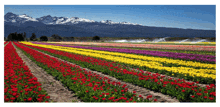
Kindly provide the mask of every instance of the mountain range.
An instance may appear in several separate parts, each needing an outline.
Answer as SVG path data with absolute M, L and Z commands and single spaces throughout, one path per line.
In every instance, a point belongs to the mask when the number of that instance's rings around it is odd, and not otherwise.
M 70 17 L 72 18 L 64 17 L 57 17 L 55 16 L 53 17 L 49 15 L 38 18 L 33 18 L 25 14 L 21 15 L 13 14 L 15 13 L 8 12 L 8 13 L 4 15 L 4 36 L 6 37 L 11 33 L 16 32 L 21 33 L 26 32 L 28 38 L 29 37 L 30 37 L 32 33 L 34 33 L 39 37 L 44 35 L 49 36 L 54 35 L 52 34 L 57 34 L 64 37 L 68 37 L 73 36 L 75 37 L 86 36 L 88 37 L 97 35 L 101 37 L 215 37 L 216 33 L 215 32 L 217 31 L 213 30 L 204 30 L 188 29 L 172 28 L 160 27 L 156 27 L 144 26 L 140 24 L 136 24 L 127 22 L 114 22 L 110 20 L 103 20 L 98 22 L 98 21 L 91 20 L 77 17 Z

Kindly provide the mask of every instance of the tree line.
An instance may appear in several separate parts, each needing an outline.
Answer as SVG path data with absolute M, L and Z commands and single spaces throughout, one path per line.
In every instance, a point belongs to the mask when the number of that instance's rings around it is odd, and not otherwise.
M 39 39 L 37 38 L 35 33 L 32 33 L 32 35 L 29 39 L 26 37 L 26 33 L 24 32 L 25 33 L 20 33 L 14 32 L 16 33 L 10 33 L 7 38 L 3 38 L 7 41 L 30 41 L 28 40 L 33 41 L 49 41 L 47 40 L 54 41 L 74 41 L 74 37 L 62 37 L 56 34 L 54 34 L 50 37 L 48 37 L 44 35 L 39 38 Z M 99 36 L 95 36 L 91 39 L 95 41 L 100 40 L 100 37 Z
M 10 33 L 7 38 L 7 40 L 14 41 L 22 41 L 26 40 L 26 33 L 24 32 L 25 33 L 20 33 L 14 32 L 16 33 Z

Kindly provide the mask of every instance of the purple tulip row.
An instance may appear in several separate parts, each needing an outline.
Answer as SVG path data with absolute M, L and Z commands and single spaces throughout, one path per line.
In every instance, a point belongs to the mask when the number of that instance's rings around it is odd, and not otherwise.
M 214 62 L 216 61 L 215 56 L 209 55 L 190 54 L 184 53 L 165 52 L 159 51 L 155 51 L 141 50 L 125 49 L 111 48 L 95 47 L 78 46 L 63 45 L 59 44 L 43 43 L 36 42 L 32 42 L 32 43 L 39 44 L 51 45 L 60 46 L 70 47 L 77 48 L 87 49 L 100 50 L 105 51 L 120 52 L 124 53 L 139 54 L 155 56 L 162 57 L 167 57 L 179 59 L 192 60 L 206 62 Z

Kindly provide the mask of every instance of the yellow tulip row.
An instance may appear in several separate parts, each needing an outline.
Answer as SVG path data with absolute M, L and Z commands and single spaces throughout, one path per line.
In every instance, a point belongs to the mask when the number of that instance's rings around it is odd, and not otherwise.
M 108 55 L 112 55 L 119 56 L 123 57 L 132 58 L 143 60 L 154 61 L 158 62 L 162 62 L 171 64 L 182 65 L 195 67 L 199 67 L 212 68 L 216 69 L 216 64 L 209 64 L 198 62 L 189 61 L 185 61 L 177 59 L 162 58 L 158 57 L 147 56 L 139 55 L 125 53 L 115 52 L 111 52 L 103 51 L 88 49 L 74 48 L 74 50 L 85 51 L 87 52 L 100 53 Z
M 177 73 L 186 74 L 195 77 L 195 76 L 198 77 L 211 78 L 215 79 L 216 77 L 215 73 L 216 71 L 217 70 L 201 69 L 197 69 L 186 67 L 165 67 L 161 64 L 157 62 L 151 61 L 146 61 L 129 58 L 116 56 L 99 53 L 95 53 L 91 51 L 82 51 L 80 48 L 80 50 L 77 48 L 64 47 L 60 46 L 46 45 L 39 44 L 35 44 L 28 42 L 21 42 L 28 45 L 37 46 L 41 47 L 46 48 L 57 50 L 74 53 L 77 54 L 93 57 L 100 58 L 117 62 L 133 65 L 140 66 L 144 66 L 148 68 L 160 70 L 165 70 L 170 72 Z M 86 50 L 88 49 L 83 49 Z
M 125 53 L 115 52 L 102 51 L 98 50 L 86 49 L 76 48 L 72 48 L 75 50 L 87 52 L 97 53 L 109 55 L 119 56 L 124 57 L 137 59 L 150 61 L 159 62 L 167 63 L 171 64 L 182 65 L 195 67 L 199 67 L 214 68 L 214 69 L 216 68 L 216 64 L 209 64 L 198 62 L 189 61 L 185 61 L 177 59 L 171 59 L 167 58 L 155 57 L 150 56 L 138 55 Z M 71 47 L 68 47 L 68 49 L 71 49 Z
M 154 64 L 155 67 L 155 65 L 164 66 L 160 63 L 158 63 L 163 61 L 153 60 L 150 60 L 146 59 L 144 59 L 149 61 L 146 61 L 140 60 L 140 57 L 144 57 L 146 56 L 141 56 L 130 54 L 130 56 L 126 54 L 115 52 L 113 52 L 99 51 L 88 49 L 73 48 L 71 47 L 61 47 L 63 46 L 57 48 L 61 48 L 69 50 L 73 50 L 81 52 L 84 52 L 96 54 L 105 55 L 116 56 L 118 58 L 119 55 L 120 59 L 125 57 L 126 58 L 130 58 L 128 59 L 132 58 L 133 61 L 133 59 L 134 58 L 135 58 L 134 60 L 140 62 L 146 62 L 144 63 L 152 65 Z M 216 70 L 204 69 L 194 69 L 195 73 L 196 72 L 200 72 L 209 73 L 215 74 L 216 72 Z M 169 61 L 170 63 L 173 60 L 172 59 L 169 59 L 165 60 L 162 60 L 167 63 L 168 61 L 166 61 L 169 60 L 171 60 L 171 61 Z M 193 68 L 188 67 L 184 67 L 184 69 L 188 70 L 189 69 L 193 69 Z M 184 62 L 187 63 L 187 61 Z M 155 59 L 157 58 L 156 56 Z M 191 62 L 193 61 L 188 61 Z M 133 57 L 131 56 L 135 56 Z

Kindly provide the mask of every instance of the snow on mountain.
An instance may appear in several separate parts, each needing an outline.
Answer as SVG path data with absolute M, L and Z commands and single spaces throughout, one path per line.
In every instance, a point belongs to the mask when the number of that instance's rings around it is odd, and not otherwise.
M 120 24 L 120 22 L 114 22 L 110 20 L 104 20 L 100 21 L 101 23 L 110 24 Z
M 53 18 L 49 15 L 45 16 L 44 16 L 40 18 L 37 18 L 37 20 L 45 24 L 52 24 L 52 22 L 55 22 L 53 21 L 57 19 Z
M 16 22 L 16 20 L 15 20 L 17 17 L 17 15 L 10 12 L 8 13 L 4 16 L 4 21 L 7 22 L 13 22 L 11 21 Z
M 26 19 L 26 21 L 39 21 L 34 18 L 30 17 L 25 14 L 23 15 L 22 15 L 17 16 L 21 19 Z
M 25 14 L 21 15 L 17 15 L 10 12 L 8 13 L 4 16 L 4 20 L 5 22 L 20 23 L 24 23 L 29 21 L 38 22 L 38 20 L 36 20 L 36 19 L 29 16 Z
M 49 15 L 38 18 L 36 18 L 36 19 L 29 16 L 25 14 L 21 15 L 17 15 L 10 12 L 8 13 L 4 16 L 5 20 L 4 20 L 5 22 L 18 23 L 23 23 L 31 21 L 34 22 L 40 22 L 47 25 L 58 25 L 56 24 L 71 25 L 81 23 L 92 23 L 96 22 L 96 21 L 83 18 L 73 17 L 70 18 L 66 17 L 57 17 L 55 16 L 53 17 Z M 127 22 L 114 22 L 110 20 L 103 20 L 98 23 L 109 24 L 118 24 L 135 25 L 141 25 L 139 24 L 135 24 Z
M 67 25 L 76 24 L 80 22 L 90 22 L 88 23 L 96 22 L 94 20 L 84 19 L 85 18 L 71 17 L 72 18 L 64 17 L 51 17 L 49 14 L 48 16 L 44 16 L 39 18 L 37 18 L 37 20 L 44 23 L 45 24 L 52 24 L 53 25 L 58 24 L 62 24 Z
M 110 20 L 104 20 L 100 21 L 100 23 L 111 24 L 121 24 L 134 25 L 140 25 L 142 24 L 137 24 L 136 22 L 136 24 L 128 22 L 114 22 Z

